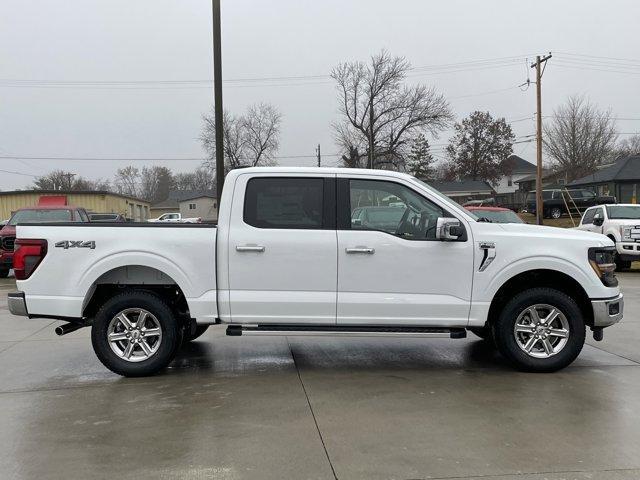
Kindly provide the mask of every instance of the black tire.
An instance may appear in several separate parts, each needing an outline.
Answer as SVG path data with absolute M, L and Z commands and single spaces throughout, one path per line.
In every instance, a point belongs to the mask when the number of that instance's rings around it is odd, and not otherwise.
M 552 207 L 550 210 L 550 217 L 554 219 L 559 219 L 562 215 L 562 209 L 558 207 Z
M 9 269 L 0 269 L 0 278 L 7 278 L 9 274 Z
M 551 372 L 559 370 L 571 364 L 582 350 L 585 340 L 585 325 L 582 313 L 574 300 L 565 294 L 557 290 L 549 288 L 533 288 L 519 293 L 506 304 L 493 326 L 493 333 L 497 348 L 514 366 L 520 370 L 530 372 Z M 515 325 L 519 315 L 524 312 L 527 308 L 539 304 L 549 305 L 558 309 L 567 321 L 569 333 L 563 348 L 551 356 L 544 358 L 537 358 L 527 353 L 519 346 L 514 333 Z M 536 348 L 543 348 L 538 343 Z M 560 341 L 554 337 L 553 341 Z
M 618 271 L 629 269 L 631 266 L 631 261 L 625 261 L 621 259 L 619 255 L 615 255 L 615 259 L 616 269 Z
M 182 340 L 182 333 L 172 311 L 163 299 L 152 293 L 134 290 L 123 293 L 113 297 L 104 303 L 94 318 L 91 334 L 94 351 L 103 365 L 113 372 L 126 377 L 135 377 L 152 375 L 163 369 L 173 360 Z M 116 354 L 112 349 L 107 338 L 109 325 L 112 320 L 118 313 L 128 309 L 135 309 L 137 308 L 144 309 L 155 317 L 161 329 L 162 336 L 156 351 L 150 357 L 145 360 L 135 362 L 127 360 Z
M 197 325 L 197 326 L 194 333 L 190 334 L 185 332 L 183 341 L 186 342 L 190 342 L 198 338 L 206 332 L 209 327 L 209 325 Z

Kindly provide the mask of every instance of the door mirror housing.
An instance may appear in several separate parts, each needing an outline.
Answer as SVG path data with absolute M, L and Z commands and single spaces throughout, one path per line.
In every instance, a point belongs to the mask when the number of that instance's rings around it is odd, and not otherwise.
M 465 235 L 465 230 L 460 221 L 457 218 L 441 217 L 437 219 L 436 230 L 436 239 L 443 241 L 455 241 L 462 240 Z
M 597 226 L 602 226 L 604 222 L 604 218 L 600 217 L 595 217 L 593 220 L 593 224 Z

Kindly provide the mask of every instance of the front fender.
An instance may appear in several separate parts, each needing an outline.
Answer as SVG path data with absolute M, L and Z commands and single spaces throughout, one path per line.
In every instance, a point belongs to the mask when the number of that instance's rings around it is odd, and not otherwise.
M 473 283 L 478 286 L 473 299 L 482 302 L 491 302 L 497 292 L 504 284 L 517 275 L 534 270 L 549 270 L 561 272 L 575 279 L 583 288 L 590 298 L 602 298 L 608 294 L 608 290 L 598 279 L 588 265 L 589 270 L 561 257 L 549 256 L 532 256 L 522 258 L 502 266 L 497 272 L 490 269 L 486 272 L 477 273 L 478 278 L 487 272 L 488 282 L 477 281 Z

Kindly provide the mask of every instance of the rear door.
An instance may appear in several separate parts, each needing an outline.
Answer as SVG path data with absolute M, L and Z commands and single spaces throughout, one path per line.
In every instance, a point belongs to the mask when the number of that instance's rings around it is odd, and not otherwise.
M 337 243 L 335 225 L 335 175 L 307 174 L 303 177 L 290 174 L 239 175 L 234 187 L 229 236 L 229 266 L 230 312 L 233 323 L 293 323 L 334 324 L 336 320 Z
M 340 174 L 338 180 L 338 293 L 337 324 L 362 324 L 464 326 L 468 321 L 471 297 L 474 256 L 474 248 L 470 230 L 467 225 L 465 241 L 442 242 L 435 239 L 436 218 L 451 216 L 442 206 L 419 193 L 408 180 L 383 178 L 376 179 L 363 177 L 353 178 Z M 359 208 L 366 214 L 366 221 L 354 222 L 352 212 Z

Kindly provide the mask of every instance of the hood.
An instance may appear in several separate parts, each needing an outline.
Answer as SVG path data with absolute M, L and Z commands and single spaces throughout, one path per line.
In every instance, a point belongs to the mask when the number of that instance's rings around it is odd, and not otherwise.
M 506 233 L 531 237 L 564 239 L 576 241 L 582 241 L 586 243 L 590 243 L 594 246 L 606 246 L 613 245 L 612 241 L 602 234 L 569 228 L 564 228 L 534 225 L 528 224 L 517 224 L 485 224 L 488 225 L 493 225 L 500 228 Z

